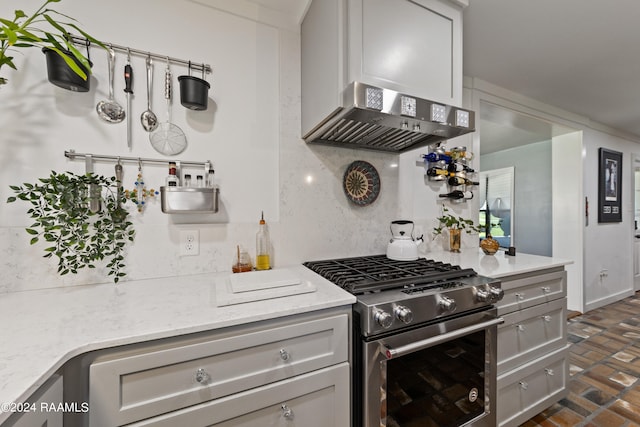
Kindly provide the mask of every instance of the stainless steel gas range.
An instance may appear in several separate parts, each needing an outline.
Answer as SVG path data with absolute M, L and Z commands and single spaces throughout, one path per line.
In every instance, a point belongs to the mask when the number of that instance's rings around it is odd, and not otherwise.
M 383 255 L 305 262 L 305 266 L 358 297 L 354 306 L 353 387 L 354 427 L 397 427 L 418 425 L 428 427 L 494 427 L 496 423 L 495 405 L 496 393 L 496 347 L 497 325 L 503 322 L 492 305 L 504 296 L 500 282 L 477 274 L 474 270 L 422 258 L 415 261 L 394 261 Z

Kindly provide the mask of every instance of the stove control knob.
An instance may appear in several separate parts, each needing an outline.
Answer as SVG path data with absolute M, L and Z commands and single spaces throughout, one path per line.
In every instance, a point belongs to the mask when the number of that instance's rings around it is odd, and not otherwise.
M 439 305 L 442 310 L 446 312 L 453 312 L 456 308 L 457 306 L 455 300 L 449 297 L 446 296 L 442 296 L 439 302 Z
M 501 288 L 493 286 L 490 286 L 490 291 L 493 301 L 500 301 L 504 296 L 504 290 Z
M 397 319 L 406 324 L 409 324 L 413 319 L 413 315 L 412 311 L 408 308 L 404 306 L 397 306 L 394 310 Z
M 374 314 L 374 319 L 378 325 L 386 329 L 390 327 L 393 321 L 393 317 L 388 312 L 380 310 L 377 310 Z
M 492 297 L 490 292 L 484 289 L 480 288 L 476 288 L 475 297 L 476 295 L 476 301 L 485 303 L 487 302 L 491 302 Z

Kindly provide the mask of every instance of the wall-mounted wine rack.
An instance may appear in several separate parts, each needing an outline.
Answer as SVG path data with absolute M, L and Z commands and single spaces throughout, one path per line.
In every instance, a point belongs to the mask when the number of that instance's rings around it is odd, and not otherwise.
M 428 153 L 422 156 L 424 161 L 426 171 L 425 174 L 430 182 L 441 182 L 447 186 L 447 192 L 439 194 L 439 197 L 446 199 L 453 203 L 463 203 L 474 197 L 473 187 L 480 184 L 474 180 L 476 171 L 469 166 L 469 162 L 473 159 L 473 153 L 467 150 L 467 147 L 461 146 L 448 149 L 441 145 L 432 147 Z

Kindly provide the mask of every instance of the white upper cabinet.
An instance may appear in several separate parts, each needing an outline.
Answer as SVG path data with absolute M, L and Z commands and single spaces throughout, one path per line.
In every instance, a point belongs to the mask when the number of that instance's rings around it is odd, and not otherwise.
M 462 105 L 462 9 L 465 3 L 437 0 L 313 0 L 303 20 L 301 30 L 303 135 L 342 105 L 341 93 L 352 80 L 447 104 Z
M 449 104 L 459 104 L 461 99 L 462 77 L 461 11 L 451 4 L 439 1 L 377 0 L 350 0 L 350 8 L 349 79 L 362 81 L 374 85 Z

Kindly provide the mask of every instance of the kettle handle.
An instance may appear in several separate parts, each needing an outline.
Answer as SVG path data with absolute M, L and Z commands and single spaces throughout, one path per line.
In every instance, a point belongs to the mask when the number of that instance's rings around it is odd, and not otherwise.
M 413 221 L 409 220 L 395 220 L 390 223 L 392 224 L 396 224 L 400 225 L 413 224 Z

